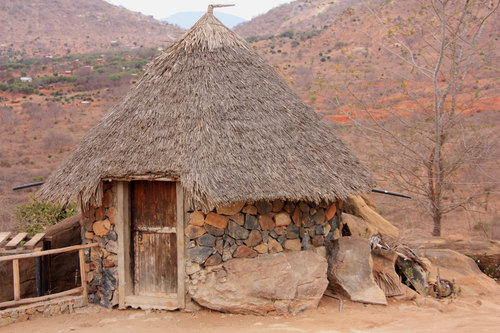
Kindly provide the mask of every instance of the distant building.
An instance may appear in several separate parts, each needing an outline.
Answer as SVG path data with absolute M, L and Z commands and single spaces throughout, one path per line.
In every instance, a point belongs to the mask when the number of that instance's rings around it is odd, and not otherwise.
M 20 77 L 20 80 L 23 82 L 32 82 L 32 78 L 30 77 Z

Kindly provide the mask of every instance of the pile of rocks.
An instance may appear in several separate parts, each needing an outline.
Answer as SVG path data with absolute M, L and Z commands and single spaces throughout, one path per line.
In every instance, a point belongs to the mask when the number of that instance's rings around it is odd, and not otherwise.
M 253 258 L 260 254 L 271 254 L 281 252 L 285 250 L 296 251 L 313 249 L 324 256 L 326 255 L 325 242 L 335 239 L 340 237 L 339 224 L 340 209 L 341 202 L 317 205 L 312 203 L 276 200 L 272 202 L 262 201 L 251 203 L 240 202 L 229 206 L 219 207 L 213 211 L 206 214 L 200 211 L 191 212 L 189 222 L 185 229 L 185 235 L 187 239 L 188 257 L 190 261 L 187 270 L 188 275 L 201 268 L 195 265 L 214 266 L 234 258 Z
M 100 247 L 94 247 L 86 251 L 86 265 L 89 300 L 94 303 L 103 305 L 109 307 L 118 303 L 117 290 L 117 254 L 118 250 L 117 241 L 117 234 L 115 231 L 116 213 L 116 209 L 113 205 L 113 192 L 111 183 L 107 182 L 103 182 L 103 198 L 101 207 L 91 207 L 82 211 L 82 223 L 84 234 L 84 243 L 99 243 Z

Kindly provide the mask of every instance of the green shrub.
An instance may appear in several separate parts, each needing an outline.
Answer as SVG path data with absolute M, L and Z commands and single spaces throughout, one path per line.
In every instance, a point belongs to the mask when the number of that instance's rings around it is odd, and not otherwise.
M 17 207 L 15 212 L 14 221 L 15 228 L 19 231 L 26 232 L 32 236 L 47 229 L 58 222 L 76 214 L 77 212 L 75 203 L 71 203 L 64 208 L 58 205 L 53 205 L 47 202 L 37 200 L 33 197 L 31 197 L 31 202 L 23 204 Z

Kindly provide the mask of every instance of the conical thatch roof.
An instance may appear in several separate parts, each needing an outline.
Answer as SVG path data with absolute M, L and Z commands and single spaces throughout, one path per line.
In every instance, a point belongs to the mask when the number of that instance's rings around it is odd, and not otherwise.
M 315 112 L 297 96 L 265 61 L 241 38 L 227 28 L 211 14 L 207 13 L 188 32 L 153 61 L 140 81 L 134 86 L 123 100 L 116 105 L 93 127 L 63 164 L 51 175 L 41 190 L 41 196 L 52 201 L 64 203 L 78 196 L 83 202 L 98 205 L 101 201 L 100 183 L 102 179 L 146 175 L 179 177 L 185 192 L 195 205 L 207 209 L 216 205 L 245 200 L 250 201 L 277 199 L 319 201 L 328 201 L 371 190 L 373 183 L 371 176 L 344 144 L 333 133 L 331 127 L 319 120 Z

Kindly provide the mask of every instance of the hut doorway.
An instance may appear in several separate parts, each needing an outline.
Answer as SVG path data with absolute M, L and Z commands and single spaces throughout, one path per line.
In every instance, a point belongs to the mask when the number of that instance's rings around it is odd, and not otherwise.
M 176 194 L 174 182 L 136 181 L 131 183 L 131 214 L 133 257 L 133 271 L 134 295 L 145 296 L 175 298 L 177 293 L 177 252 L 176 229 Z
M 182 189 L 179 182 L 171 181 L 134 180 L 129 182 L 118 182 L 118 193 L 122 193 L 118 198 L 118 211 L 123 212 L 123 229 L 120 233 L 124 238 L 120 245 L 123 249 L 121 261 L 119 259 L 119 291 L 121 308 L 129 306 L 137 308 L 172 309 L 182 308 L 184 304 L 184 275 L 183 208 Z

